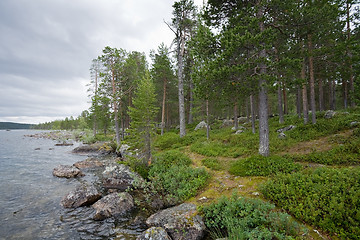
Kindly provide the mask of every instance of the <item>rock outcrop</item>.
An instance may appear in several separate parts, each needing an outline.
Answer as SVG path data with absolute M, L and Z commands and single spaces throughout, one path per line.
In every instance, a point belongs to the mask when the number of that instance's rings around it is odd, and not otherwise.
M 178 206 L 162 210 L 159 212 L 152 215 L 148 218 L 146 222 L 149 227 L 163 227 L 172 239 L 187 239 L 198 240 L 202 239 L 205 231 L 205 225 L 203 221 L 201 216 L 197 215 L 196 208 L 194 204 L 185 203 Z
M 61 203 L 63 207 L 68 208 L 75 208 L 83 206 L 87 206 L 92 204 L 102 197 L 101 196 L 101 195 L 94 186 L 89 186 L 81 185 L 74 190 L 69 193 L 62 199 Z
M 159 227 L 151 227 L 145 231 L 135 239 L 138 240 L 171 240 L 171 239 L 167 233 L 164 229 L 165 228 Z
M 79 169 L 74 166 L 62 165 L 60 165 L 55 168 L 54 167 L 53 174 L 54 176 L 68 178 L 73 178 L 79 176 L 83 176 L 83 174 Z
M 97 159 L 95 158 L 87 158 L 86 160 L 80 161 L 73 164 L 76 168 L 82 169 L 95 168 L 102 167 L 105 165 Z
M 195 130 L 195 131 L 203 128 L 207 128 L 207 123 L 204 121 L 200 121 L 202 122 L 198 123 L 194 130 Z
M 132 187 L 135 180 L 135 179 L 140 180 L 142 180 L 141 176 L 131 171 L 129 167 L 121 164 L 113 164 L 108 166 L 107 166 L 104 172 L 103 173 L 103 186 L 107 189 L 117 189 L 121 191 L 125 191 L 127 189 Z
M 134 201 L 132 197 L 129 193 L 125 192 L 121 192 L 123 193 L 113 193 L 106 196 L 101 199 L 95 203 L 92 207 L 95 208 L 96 212 L 94 216 L 95 221 L 96 220 L 102 220 L 111 217 L 116 216 L 114 217 L 119 216 L 121 217 L 129 213 L 134 207 Z

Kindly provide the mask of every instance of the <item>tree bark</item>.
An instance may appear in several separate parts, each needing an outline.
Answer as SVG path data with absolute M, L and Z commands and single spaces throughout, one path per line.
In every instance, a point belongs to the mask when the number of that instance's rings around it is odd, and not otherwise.
M 312 47 L 313 49 L 312 42 L 312 35 L 310 34 L 308 34 L 308 42 L 309 60 L 309 72 L 310 80 L 309 78 L 310 94 L 310 104 L 312 115 L 312 124 L 316 124 L 316 110 L 315 91 L 315 87 L 314 70 L 314 66 L 313 62 L 314 60 L 312 54 L 313 54 Z
M 288 103 L 287 98 L 286 87 L 285 82 L 282 83 L 283 87 L 282 89 L 283 93 L 283 97 L 284 101 L 283 100 L 284 108 L 283 112 L 285 115 L 288 114 Z
M 319 84 L 318 82 L 319 92 L 319 109 L 320 111 L 324 111 L 325 110 L 324 103 L 324 98 L 323 85 L 323 81 L 320 77 L 319 80 Z
M 352 55 L 349 49 L 347 49 L 349 60 L 349 71 L 350 75 L 349 80 L 350 94 L 351 96 L 349 97 L 353 97 L 354 91 L 355 93 L 354 84 L 354 78 L 353 73 L 352 58 L 351 60 Z M 351 34 L 350 19 L 350 5 L 347 1 L 346 7 L 347 13 L 347 39 L 350 43 Z M 351 107 L 355 107 L 355 101 L 352 99 L 351 98 L 350 104 L 351 102 Z
M 260 92 L 259 93 L 259 154 L 263 156 L 270 156 L 269 141 L 269 136 L 268 113 L 268 103 L 267 94 L 266 79 L 262 76 L 259 81 Z M 265 31 L 264 23 L 262 19 L 264 15 L 265 9 L 263 6 L 260 6 L 257 13 L 257 17 L 259 21 L 259 27 L 261 33 Z M 262 62 L 266 57 L 265 44 L 261 42 L 261 49 L 259 55 Z M 260 61 L 259 66 L 259 71 L 260 75 L 266 75 L 266 65 Z
M 297 86 L 296 101 L 296 107 L 299 120 L 300 118 L 301 120 L 301 90 L 300 86 Z
M 238 101 L 235 101 L 234 106 L 234 124 L 235 130 L 238 130 Z
M 279 123 L 284 123 L 284 119 L 283 104 L 282 99 L 281 82 L 279 81 L 277 82 L 278 86 L 278 107 L 279 119 Z
M 166 91 L 167 79 L 164 79 L 163 86 L 163 95 L 162 106 L 162 110 L 161 127 L 161 135 L 165 134 L 164 133 L 165 121 L 165 112 L 166 96 Z
M 186 135 L 185 114 L 185 105 L 184 92 L 183 71 L 183 61 L 185 46 L 185 37 L 183 33 L 180 37 L 180 42 L 178 48 L 178 82 L 179 112 L 179 117 L 180 133 L 180 137 L 184 137 Z
M 250 96 L 250 105 L 251 117 L 252 129 L 252 133 L 254 134 L 256 133 L 255 122 L 256 118 L 255 113 L 255 107 L 254 98 L 252 94 Z
M 302 86 L 302 92 L 303 114 L 304 124 L 306 124 L 309 122 L 308 107 L 307 87 L 306 82 L 306 69 L 305 60 L 304 58 L 302 65 L 301 76 L 301 80 L 302 78 L 304 82 Z

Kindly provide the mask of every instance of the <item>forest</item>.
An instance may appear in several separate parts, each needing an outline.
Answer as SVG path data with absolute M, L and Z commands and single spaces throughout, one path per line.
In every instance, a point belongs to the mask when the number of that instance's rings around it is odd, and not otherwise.
M 208 0 L 202 9 L 198 9 L 192 0 L 180 0 L 173 3 L 173 19 L 164 22 L 174 34 L 174 42 L 169 46 L 162 44 L 150 52 L 150 62 L 144 53 L 106 46 L 101 55 L 91 61 L 89 88 L 91 107 L 78 117 L 38 125 L 37 128 L 70 129 L 92 129 L 85 141 L 90 142 L 112 140 L 113 151 L 120 151 L 122 145 L 129 145 L 141 160 L 130 158 L 127 164 L 153 183 L 164 196 L 170 196 L 181 202 L 199 196 L 220 195 L 213 192 L 219 191 L 225 196 L 218 201 L 201 207 L 207 226 L 215 236 L 233 239 L 283 239 L 304 238 L 306 231 L 301 224 L 320 229 L 323 235 L 333 239 L 359 239 L 360 233 L 360 168 L 360 122 L 360 13 L 358 0 L 281 0 L 268 1 L 260 0 L 237 1 L 233 0 Z M 244 199 L 221 188 L 219 181 L 225 175 L 230 177 L 232 183 L 242 184 L 238 194 L 249 198 Z M 298 220 L 288 220 L 286 213 L 274 211 L 275 205 L 251 198 L 259 194 Z M 246 217 L 239 217 L 239 212 L 247 212 Z M 178 179 L 176 185 L 166 179 Z

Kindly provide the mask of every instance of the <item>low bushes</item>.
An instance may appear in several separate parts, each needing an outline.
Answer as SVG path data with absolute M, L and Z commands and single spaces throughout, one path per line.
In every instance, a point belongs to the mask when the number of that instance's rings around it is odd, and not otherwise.
M 238 176 L 265 176 L 274 175 L 280 173 L 288 173 L 299 170 L 302 168 L 300 164 L 295 163 L 291 160 L 280 156 L 275 156 L 265 157 L 258 155 L 243 159 L 238 160 L 231 165 L 229 171 L 232 174 Z
M 218 159 L 214 158 L 205 158 L 203 159 L 202 160 L 202 164 L 207 167 L 213 170 L 217 170 L 216 171 L 224 169 L 223 168 L 223 167 L 219 161 Z
M 275 211 L 275 206 L 260 200 L 243 198 L 239 198 L 237 195 L 233 195 L 232 198 L 221 198 L 218 202 L 202 208 L 201 211 L 203 214 L 206 226 L 208 227 L 214 239 L 225 237 L 230 240 L 249 239 L 293 239 L 293 238 L 301 235 L 306 229 L 291 218 L 288 214 Z
M 269 181 L 262 186 L 261 190 L 265 197 L 271 200 L 297 218 L 331 233 L 336 234 L 343 239 L 359 239 L 360 233 L 360 167 L 355 168 L 339 169 L 321 168 L 295 173 L 288 175 L 280 175 Z

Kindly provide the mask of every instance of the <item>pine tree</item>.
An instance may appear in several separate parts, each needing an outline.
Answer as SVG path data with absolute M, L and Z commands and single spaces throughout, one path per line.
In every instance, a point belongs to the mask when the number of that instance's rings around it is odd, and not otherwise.
M 135 147 L 142 150 L 144 154 L 147 161 L 151 161 L 151 138 L 155 131 L 155 122 L 154 120 L 158 111 L 158 107 L 156 107 L 156 99 L 155 88 L 152 80 L 150 77 L 149 73 L 146 73 L 144 77 L 139 82 L 133 100 L 133 107 L 129 107 L 129 111 L 128 113 L 131 119 L 130 127 L 131 139 Z

